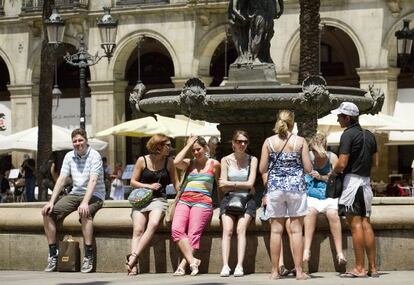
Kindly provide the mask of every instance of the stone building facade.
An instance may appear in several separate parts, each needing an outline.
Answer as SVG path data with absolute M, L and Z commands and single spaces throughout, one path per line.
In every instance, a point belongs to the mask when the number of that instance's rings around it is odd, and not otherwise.
M 79 44 L 77 35 L 84 34 L 90 54 L 102 53 L 96 19 L 102 16 L 102 6 L 111 7 L 111 14 L 119 20 L 116 49 L 110 62 L 103 60 L 90 68 L 88 81 L 90 104 L 87 108 L 89 113 L 92 134 L 131 118 L 132 114 L 127 99 L 137 80 L 137 40 L 143 35 L 146 39 L 140 47 L 141 78 L 148 88 L 181 87 L 188 78 L 198 76 L 207 84 L 219 85 L 225 73 L 224 56 L 226 37 L 228 1 L 210 0 L 55 0 L 60 13 L 67 22 L 64 40 L 67 50 L 74 52 Z M 397 64 L 396 40 L 394 33 L 401 28 L 404 19 L 414 18 L 414 0 L 321 0 L 321 70 L 329 85 L 342 85 L 366 88 L 373 83 L 385 92 L 386 98 L 382 112 L 393 115 L 399 88 L 413 88 L 412 70 L 401 72 Z M 0 0 L 0 102 L 10 107 L 10 132 L 15 132 L 37 125 L 38 108 L 41 36 L 41 14 L 42 0 Z M 271 43 L 271 54 L 276 65 L 278 80 L 283 84 L 297 84 L 299 64 L 299 0 L 285 0 L 285 13 L 275 23 L 275 34 Z M 58 64 L 58 82 L 62 85 L 63 98 L 75 98 L 79 95 L 78 71 L 68 68 L 60 58 Z M 108 137 L 109 147 L 107 154 L 110 161 L 126 161 L 129 145 L 121 138 Z M 388 147 L 385 157 L 393 157 L 398 154 L 398 147 Z M 236 54 L 230 40 L 227 47 L 229 63 Z M 397 161 L 390 161 L 388 169 L 399 166 Z

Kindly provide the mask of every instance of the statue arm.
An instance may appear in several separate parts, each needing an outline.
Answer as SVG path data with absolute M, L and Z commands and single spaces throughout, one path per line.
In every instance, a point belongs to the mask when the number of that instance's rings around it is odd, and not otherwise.
M 283 0 L 278 0 L 279 8 L 278 10 L 277 7 L 276 0 L 273 0 L 276 7 L 276 11 L 277 11 L 275 15 L 275 19 L 277 19 L 283 14 L 284 10 L 284 4 Z
M 231 0 L 229 3 L 229 14 L 233 19 L 234 20 L 244 21 L 247 19 L 241 14 L 241 10 L 240 7 L 244 6 L 246 0 Z

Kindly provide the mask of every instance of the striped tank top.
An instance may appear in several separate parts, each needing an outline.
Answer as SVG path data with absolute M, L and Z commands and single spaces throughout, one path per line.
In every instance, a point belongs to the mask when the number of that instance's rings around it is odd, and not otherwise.
M 194 207 L 212 208 L 212 201 L 211 194 L 215 178 L 214 171 L 215 173 L 214 164 L 214 160 L 210 160 L 210 165 L 209 169 L 205 172 L 199 173 L 195 173 L 191 172 L 189 173 L 185 182 L 186 184 L 184 188 L 183 192 L 180 198 L 179 202 L 185 204 L 189 206 Z

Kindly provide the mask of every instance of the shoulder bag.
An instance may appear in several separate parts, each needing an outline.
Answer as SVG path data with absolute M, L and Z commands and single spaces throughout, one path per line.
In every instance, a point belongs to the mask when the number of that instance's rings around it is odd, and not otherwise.
M 185 185 L 185 182 L 189 174 L 192 162 L 191 161 L 185 172 L 182 178 L 180 185 L 180 189 L 179 189 L 173 202 L 168 208 L 165 217 L 165 221 L 168 223 L 172 221 L 174 216 L 176 206 L 184 189 Z
M 244 214 L 247 203 L 252 196 L 249 192 L 232 191 L 227 193 L 229 201 L 225 209 L 225 213 L 231 215 L 240 215 Z M 249 154 L 249 158 L 247 179 L 249 179 L 250 174 L 251 162 L 251 157 Z

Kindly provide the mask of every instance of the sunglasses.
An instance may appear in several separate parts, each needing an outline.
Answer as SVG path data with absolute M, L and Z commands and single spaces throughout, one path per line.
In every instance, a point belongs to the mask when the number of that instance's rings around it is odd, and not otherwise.
M 166 146 L 171 147 L 171 143 L 170 142 L 166 142 L 161 144 L 164 146 Z
M 248 140 L 235 140 L 235 143 L 240 144 L 242 144 L 243 143 L 247 145 L 249 142 Z

